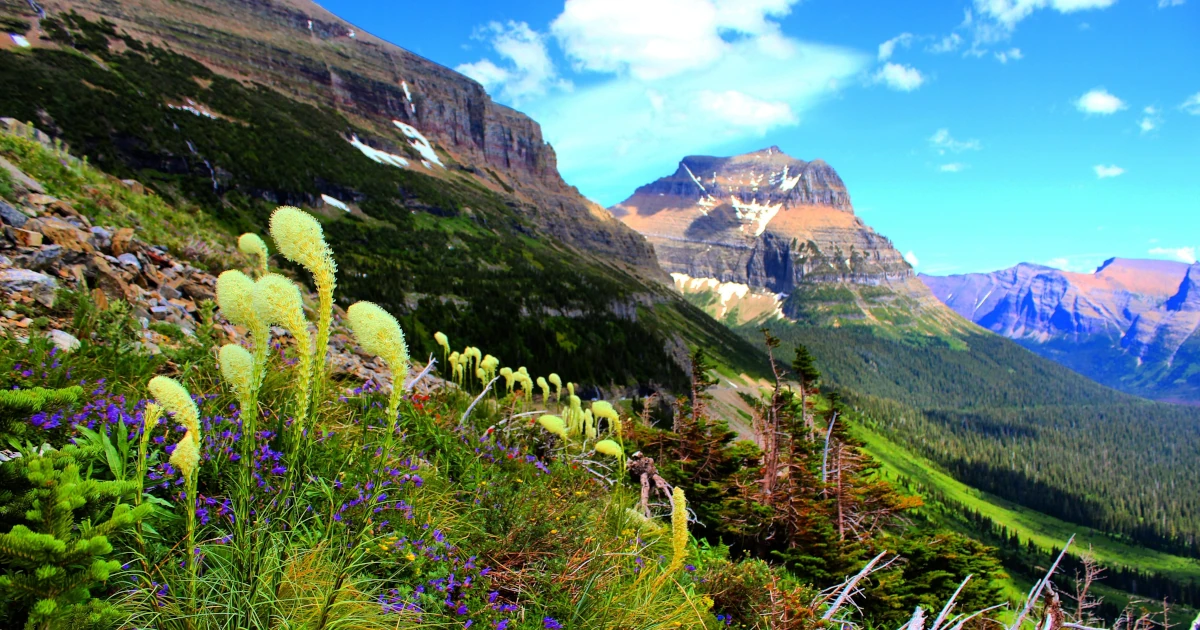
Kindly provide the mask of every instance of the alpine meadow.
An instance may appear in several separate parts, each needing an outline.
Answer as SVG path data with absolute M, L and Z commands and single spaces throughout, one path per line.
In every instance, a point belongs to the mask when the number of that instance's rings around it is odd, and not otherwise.
M 1197 165 L 1186 147 L 1200 117 L 1197 68 L 1138 76 L 1091 66 L 1114 49 L 1142 68 L 1165 50 L 1196 50 L 1191 2 L 958 0 L 948 11 L 859 0 L 560 0 L 536 4 L 463 0 L 435 4 L 292 0 L 0 0 L 0 627 L 35 630 L 648 629 L 841 630 L 1200 630 L 1200 281 L 1194 184 L 1162 182 Z M 1108 156 L 1083 179 L 1057 169 L 1080 161 L 1081 146 Z M 1108 231 L 1138 203 L 1143 217 Z

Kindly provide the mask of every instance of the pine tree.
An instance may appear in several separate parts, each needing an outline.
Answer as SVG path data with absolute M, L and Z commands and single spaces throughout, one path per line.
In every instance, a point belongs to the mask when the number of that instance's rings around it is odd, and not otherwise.
M 135 507 L 120 503 L 119 498 L 137 487 L 134 482 L 89 480 L 80 474 L 80 461 L 96 453 L 70 444 L 62 450 L 28 448 L 6 465 L 20 468 L 32 488 L 25 497 L 30 509 L 24 514 L 29 525 L 18 524 L 0 537 L 0 589 L 10 614 L 23 610 L 28 616 L 26 628 L 50 628 L 55 621 L 93 603 L 90 589 L 107 580 L 111 573 L 120 568 L 120 563 L 109 557 L 113 550 L 108 538 L 142 519 L 153 507 L 148 503 Z M 99 503 L 106 498 L 116 498 L 117 502 L 107 517 L 102 516 Z
M 40 413 L 49 409 L 75 404 L 84 393 L 79 385 L 60 389 L 47 389 L 43 388 L 0 390 L 0 438 L 4 442 L 8 442 L 10 438 L 23 438 L 30 415 Z
M 797 344 L 795 349 L 796 355 L 792 363 L 792 368 L 797 378 L 805 391 L 815 386 L 821 376 L 821 372 L 816 367 L 814 358 L 803 344 Z

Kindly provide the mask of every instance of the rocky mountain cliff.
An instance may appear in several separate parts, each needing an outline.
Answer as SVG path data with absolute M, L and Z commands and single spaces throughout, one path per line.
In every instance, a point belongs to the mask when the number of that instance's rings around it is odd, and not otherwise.
M 1068 272 L 1029 263 L 986 274 L 966 274 L 941 277 L 920 275 L 937 297 L 964 317 L 1101 382 L 1142 395 L 1200 402 L 1200 321 L 1200 264 L 1112 258 L 1091 274 Z
M 413 167 L 440 177 L 446 170 L 467 173 L 486 186 L 510 198 L 510 206 L 554 238 L 630 264 L 660 279 L 665 277 L 656 266 L 651 247 L 602 208 L 584 198 L 558 174 L 554 149 L 543 139 L 539 125 L 521 113 L 492 101 L 480 84 L 456 72 L 375 37 L 307 0 L 122 0 L 43 0 L 41 4 L 50 16 L 73 10 L 91 19 L 102 18 L 114 23 L 118 31 L 145 42 L 162 45 L 199 61 L 219 74 L 264 85 L 304 102 L 337 110 L 358 127 L 341 131 L 366 153 L 378 150 L 372 159 L 405 160 Z
M 771 307 L 757 296 L 768 295 L 777 302 L 779 314 L 792 319 L 836 326 L 851 322 L 906 326 L 919 319 L 941 330 L 970 326 L 946 310 L 915 277 L 912 269 L 892 243 L 856 217 L 847 188 L 834 169 L 822 160 L 807 162 L 791 157 L 775 146 L 734 157 L 689 156 L 683 159 L 675 173 L 637 189 L 632 196 L 611 208 L 612 213 L 652 242 L 662 267 L 672 274 L 679 289 L 717 318 L 740 322 L 775 316 Z M 747 289 L 754 293 L 744 309 L 730 301 L 746 302 Z M 839 291 L 821 290 L 837 284 Z M 729 317 L 735 305 L 739 312 Z
M 807 162 L 787 156 L 775 146 L 751 153 L 732 157 L 690 156 L 683 159 L 675 173 L 637 189 L 631 197 L 611 208 L 614 215 L 647 237 L 654 246 L 663 267 L 670 272 L 739 283 L 779 293 L 792 293 L 800 284 L 816 282 L 843 282 L 871 285 L 903 282 L 912 277 L 912 270 L 889 240 L 879 235 L 855 216 L 845 185 L 835 171 L 822 160 Z

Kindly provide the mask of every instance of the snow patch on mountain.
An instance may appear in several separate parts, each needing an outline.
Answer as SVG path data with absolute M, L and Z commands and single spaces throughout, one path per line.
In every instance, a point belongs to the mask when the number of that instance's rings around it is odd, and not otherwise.
M 369 158 L 378 163 L 403 168 L 407 167 L 410 163 L 405 158 L 371 147 L 361 142 L 356 135 L 352 135 L 350 142 L 353 146 Z
M 397 120 L 393 120 L 394 125 L 410 140 L 410 144 L 419 152 L 426 162 L 434 163 L 445 169 L 445 166 L 437 155 L 428 139 L 416 128 Z

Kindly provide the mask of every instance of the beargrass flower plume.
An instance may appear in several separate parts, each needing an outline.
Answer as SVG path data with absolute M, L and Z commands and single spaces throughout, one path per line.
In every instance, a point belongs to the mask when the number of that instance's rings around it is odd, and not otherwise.
M 499 370 L 499 374 L 505 379 L 506 389 L 510 395 L 513 391 L 513 386 L 515 374 L 510 367 L 504 367 Z
M 573 396 L 575 395 L 575 391 L 574 384 L 570 382 L 569 381 L 566 385 L 568 392 L 569 396 Z
M 472 360 L 472 366 L 477 367 L 482 363 L 482 354 L 479 348 L 475 347 L 467 347 L 464 351 L 463 355 Z
M 156 376 L 148 383 L 148 389 L 161 408 L 168 412 L 174 413 L 176 420 L 194 434 L 196 440 L 200 440 L 199 417 L 198 408 L 186 388 L 172 378 L 163 376 Z
M 395 422 L 399 404 L 403 394 L 403 386 L 409 370 L 409 354 L 403 331 L 395 318 L 382 308 L 372 302 L 358 302 L 348 307 L 347 316 L 350 327 L 359 343 L 366 351 L 379 357 L 385 361 L 392 372 L 392 392 L 389 399 L 388 416 L 389 423 Z
M 217 303 L 223 315 L 233 324 L 246 328 L 250 331 L 254 344 L 254 377 L 248 399 L 253 403 L 257 400 L 257 392 L 264 376 L 269 347 L 269 324 L 259 316 L 254 304 L 257 287 L 256 283 L 240 271 L 231 270 L 223 272 L 217 279 Z
M 558 374 L 554 373 L 551 373 L 548 378 L 549 383 L 555 386 L 555 398 L 556 404 L 560 399 L 563 386 L 562 381 Z
M 290 280 L 277 274 L 266 274 L 257 281 L 254 296 L 254 309 L 260 319 L 268 325 L 281 325 L 295 338 L 298 363 L 294 421 L 295 436 L 293 453 L 305 426 L 313 377 L 313 358 L 312 343 L 303 309 L 302 299 L 298 286 Z
M 224 380 L 233 390 L 238 399 L 243 402 L 243 416 L 251 412 L 244 403 L 252 390 L 253 378 L 253 358 L 249 352 L 237 344 L 226 344 L 219 349 L 218 358 L 220 372 Z
M 586 439 L 595 439 L 597 435 L 595 428 L 594 418 L 590 409 L 583 412 L 583 416 L 584 434 Z
M 582 428 L 583 413 L 582 412 L 581 401 L 579 397 L 572 394 L 569 397 L 569 428 L 572 435 L 579 434 Z
M 488 375 L 486 370 L 480 366 L 475 369 L 475 375 L 477 379 L 480 383 L 481 387 L 486 387 L 488 380 Z
M 544 377 L 539 376 L 536 382 L 537 386 L 542 390 L 543 398 L 546 403 L 548 403 L 550 398 L 550 391 L 549 384 Z
M 451 380 L 458 382 L 460 381 L 459 374 L 461 370 L 460 363 L 460 352 L 454 351 L 448 357 L 447 363 L 451 370 Z
M 268 273 L 268 267 L 269 251 L 265 242 L 257 234 L 251 233 L 245 233 L 240 236 L 238 242 L 238 249 L 252 259 L 256 265 L 260 276 Z
M 439 331 L 434 333 L 435 342 L 443 349 L 443 356 L 445 360 L 448 357 L 451 351 L 449 343 L 448 336 Z
M 672 541 L 673 555 L 671 565 L 674 569 L 668 572 L 672 573 L 682 566 L 687 554 L 688 528 L 687 503 L 684 491 L 681 487 L 676 486 L 673 491 L 672 528 Z
M 323 230 L 319 222 L 306 212 L 293 207 L 283 206 L 275 210 L 270 219 L 270 233 L 281 253 L 291 261 L 303 266 L 312 274 L 319 298 L 316 348 L 309 350 L 315 352 L 319 364 L 316 369 L 318 377 L 323 373 L 332 319 L 333 294 L 336 284 L 336 266 L 331 250 L 324 239 Z
M 495 357 L 489 354 L 484 356 L 480 363 L 480 367 L 485 370 L 490 380 L 492 378 L 496 375 L 496 370 L 499 365 L 499 360 Z
M 565 442 L 568 438 L 564 420 L 558 416 L 546 414 L 539 417 L 538 422 L 546 431 L 561 438 Z
M 623 457 L 623 450 L 619 444 L 612 440 L 607 439 L 596 442 L 594 449 L 598 452 L 619 459 Z

